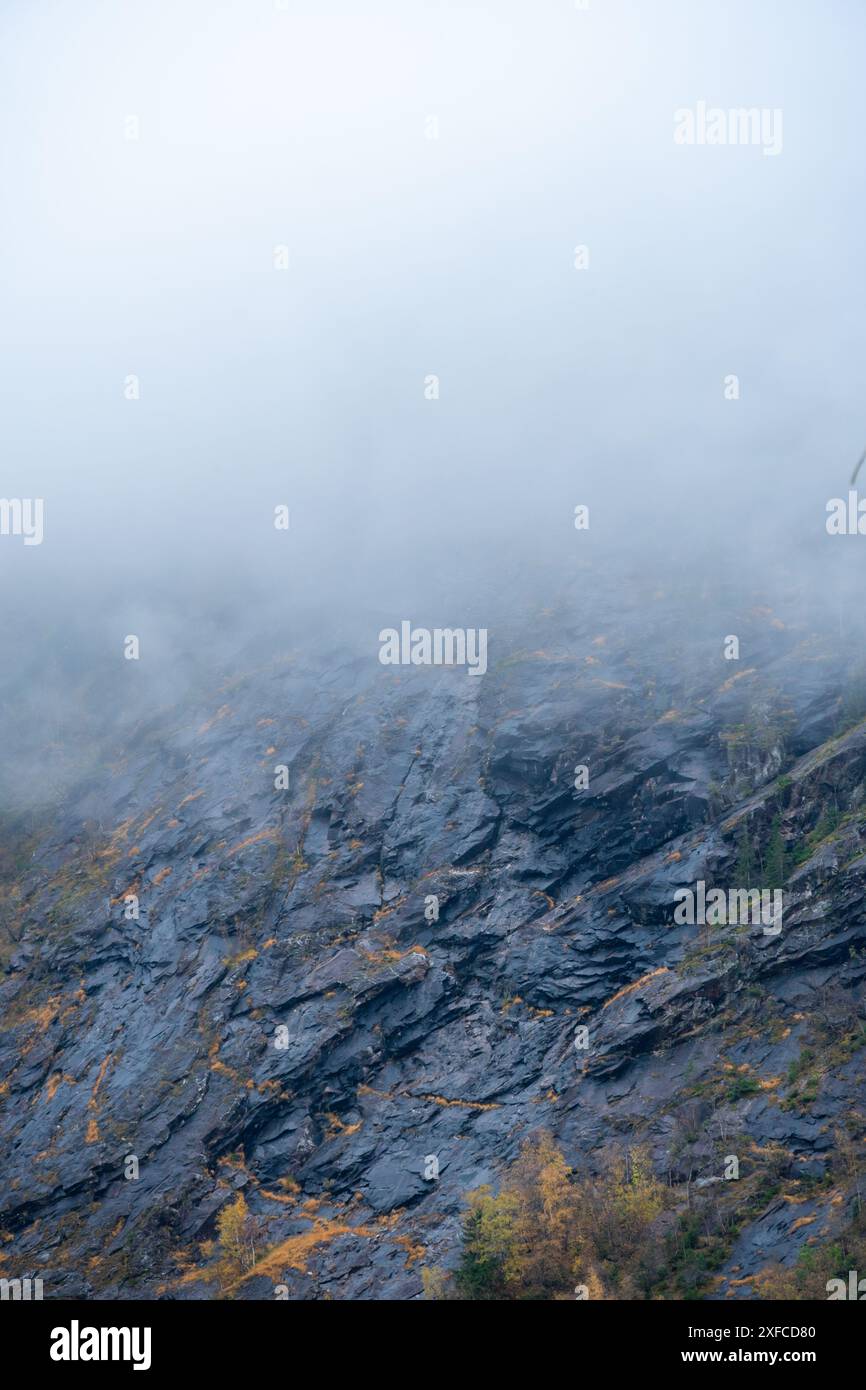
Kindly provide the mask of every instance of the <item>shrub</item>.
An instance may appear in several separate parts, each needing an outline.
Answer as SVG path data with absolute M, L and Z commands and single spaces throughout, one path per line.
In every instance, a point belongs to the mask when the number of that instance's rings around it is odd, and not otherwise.
M 585 1285 L 591 1298 L 646 1296 L 662 1265 L 662 1246 L 657 1223 L 666 1206 L 666 1189 L 654 1176 L 645 1152 L 635 1148 L 608 1158 L 608 1169 L 602 1176 L 577 1179 L 549 1134 L 543 1132 L 524 1143 L 518 1157 L 506 1174 L 498 1195 L 488 1185 L 468 1193 L 460 1264 L 451 1281 L 437 1269 L 424 1279 L 427 1298 L 455 1297 L 464 1300 L 543 1300 L 573 1298 L 576 1284 Z
M 258 1234 L 258 1223 L 249 1211 L 243 1193 L 238 1193 L 234 1201 L 221 1209 L 216 1220 L 220 1251 L 219 1272 L 220 1282 L 224 1285 L 234 1281 L 253 1266 L 256 1260 L 256 1241 Z

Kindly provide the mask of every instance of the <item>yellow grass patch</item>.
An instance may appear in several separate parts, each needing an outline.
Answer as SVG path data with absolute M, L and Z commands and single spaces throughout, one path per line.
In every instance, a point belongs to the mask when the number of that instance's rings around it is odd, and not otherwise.
M 198 730 L 198 734 L 203 734 L 209 731 L 219 722 L 231 715 L 232 711 L 229 705 L 224 703 L 212 717 L 201 725 Z
M 419 1098 L 446 1108 L 456 1107 L 482 1111 L 488 1111 L 501 1108 L 500 1103 L 486 1103 L 444 1098 L 445 1097 L 429 1094 L 421 1094 Z
M 659 967 L 646 974 L 636 981 L 624 987 L 603 1004 L 602 1008 L 605 1009 L 618 1000 L 632 993 L 640 988 L 652 979 L 670 972 L 668 967 Z
M 273 827 L 259 832 L 238 843 L 226 853 L 229 857 L 253 845 L 262 841 L 275 838 L 277 832 Z

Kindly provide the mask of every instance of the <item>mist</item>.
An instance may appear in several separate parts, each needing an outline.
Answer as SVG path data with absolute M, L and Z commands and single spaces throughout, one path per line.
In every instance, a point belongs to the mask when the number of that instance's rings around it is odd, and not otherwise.
M 861 622 L 859 538 L 826 535 L 826 501 L 843 496 L 866 436 L 861 384 L 866 308 L 860 264 L 864 205 L 860 147 L 866 104 L 852 52 L 863 45 L 866 16 L 859 5 L 739 0 L 721 7 L 689 0 L 510 3 L 293 3 L 83 3 L 7 3 L 0 21 L 4 294 L 2 330 L 3 497 L 44 499 L 43 543 L 0 535 L 7 660 L 1 685 L 9 786 L 36 788 L 51 720 L 73 729 L 84 707 L 97 725 L 141 719 L 250 651 L 351 649 L 376 668 L 379 629 L 407 619 L 490 629 L 491 649 L 514 615 L 563 600 L 581 608 L 700 585 L 720 607 L 808 595 L 845 640 Z M 676 143 L 675 113 L 699 105 L 780 112 L 777 147 Z M 130 632 L 141 637 L 140 681 L 125 681 L 123 642 Z M 589 508 L 589 528 L 575 529 L 575 507 Z M 289 528 L 274 527 L 276 507 L 288 507 Z

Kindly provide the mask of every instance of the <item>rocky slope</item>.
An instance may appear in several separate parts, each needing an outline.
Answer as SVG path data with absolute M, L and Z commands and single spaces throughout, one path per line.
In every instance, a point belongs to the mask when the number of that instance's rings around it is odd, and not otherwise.
M 380 667 L 374 633 L 361 654 L 261 656 L 102 750 L 96 769 L 53 812 L 4 829 L 0 1062 L 0 1272 L 42 1277 L 48 1297 L 418 1298 L 423 1268 L 454 1264 L 465 1190 L 496 1179 L 527 1133 L 547 1127 L 577 1170 L 597 1172 L 617 1146 L 644 1143 L 672 1192 L 672 1219 L 709 1212 L 710 1266 L 688 1277 L 697 1296 L 759 1297 L 762 1269 L 794 1262 L 803 1244 L 830 1238 L 850 1216 L 863 1121 L 866 912 L 866 723 L 850 655 L 792 601 L 788 612 L 757 603 L 738 612 L 741 659 L 723 660 L 724 625 L 696 587 L 694 594 L 657 593 L 515 614 L 491 632 L 489 672 Z M 672 913 L 678 887 L 764 882 L 782 846 L 786 876 L 784 930 L 770 937 L 758 926 L 675 926 Z M 240 1190 L 256 1223 L 256 1264 L 222 1289 L 215 1274 L 215 1219 Z M 727 1155 L 740 1161 L 739 1182 L 720 1182 Z M 574 791 L 575 765 L 589 766 L 589 788 Z M 289 789 L 274 788 L 276 765 L 289 767 Z M 574 1048 L 577 1025 L 588 1027 L 588 1047 Z M 139 898 L 139 918 L 126 917 L 128 894 Z

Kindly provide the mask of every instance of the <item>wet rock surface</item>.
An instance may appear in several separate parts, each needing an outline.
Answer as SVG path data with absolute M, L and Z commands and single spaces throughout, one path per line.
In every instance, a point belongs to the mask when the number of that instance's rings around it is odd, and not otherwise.
M 831 1235 L 847 1212 L 851 1193 L 825 1177 L 840 1127 L 857 1127 L 866 1071 L 859 1035 L 866 959 L 866 724 L 844 715 L 849 659 L 802 621 L 756 609 L 742 620 L 747 659 L 724 662 L 716 628 L 684 659 L 670 602 L 651 623 L 644 608 L 608 626 L 546 611 L 491 640 L 488 672 L 379 667 L 375 655 L 318 660 L 299 650 L 237 670 L 190 705 L 160 712 L 107 753 L 50 822 L 31 827 L 24 859 L 4 882 L 5 973 L 0 991 L 0 1221 L 4 1273 L 42 1276 L 47 1297 L 274 1298 L 403 1299 L 421 1296 L 421 1269 L 455 1262 L 464 1192 L 497 1177 L 534 1129 L 549 1128 L 576 1170 L 598 1171 L 613 1143 L 645 1143 L 681 1207 L 720 1182 L 725 1155 L 776 1154 L 781 1191 L 740 1211 L 739 1229 L 705 1296 L 755 1297 L 754 1276 L 770 1263 L 792 1264 L 805 1241 Z M 778 834 L 788 855 L 783 931 L 774 937 L 757 925 L 677 925 L 673 915 L 678 888 L 743 886 L 743 826 L 759 884 Z M 217 1215 L 241 1191 L 258 1225 L 258 1263 L 228 1291 L 220 1289 L 209 1253 Z M 813 1022 L 834 1001 L 842 1014 L 816 1044 Z M 289 789 L 274 789 L 276 766 L 289 768 Z M 589 767 L 589 787 L 574 790 L 577 765 Z

